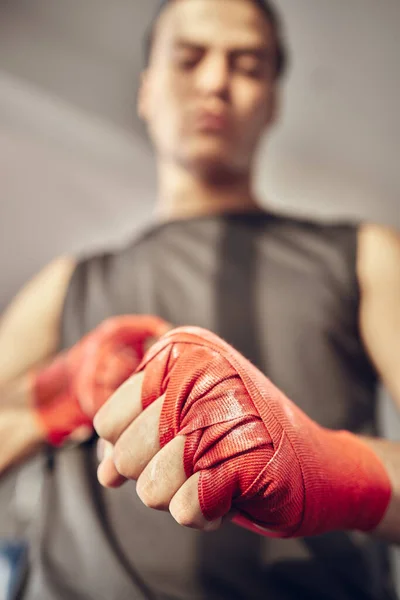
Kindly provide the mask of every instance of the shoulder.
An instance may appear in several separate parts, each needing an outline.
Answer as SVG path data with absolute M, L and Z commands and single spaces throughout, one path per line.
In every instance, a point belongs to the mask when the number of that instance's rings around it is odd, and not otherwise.
M 137 302 L 137 297 L 141 288 L 145 287 L 153 240 L 156 234 L 154 229 L 149 229 L 132 240 L 118 246 L 78 257 L 68 287 L 62 313 L 62 337 L 63 347 L 68 347 L 74 343 L 106 318 L 120 314 L 130 313 L 135 309 Z
M 362 287 L 366 289 L 370 286 L 390 280 L 394 282 L 400 279 L 400 232 L 393 228 L 379 224 L 365 223 L 358 229 L 358 250 L 357 271 L 359 280 Z
M 360 225 L 358 221 L 354 220 L 336 219 L 335 218 L 325 219 L 320 218 L 316 219 L 309 217 L 276 212 L 265 213 L 264 217 L 266 222 L 269 220 L 275 223 L 278 227 L 282 226 L 318 235 L 334 236 L 344 234 L 352 234 L 356 233 Z
M 119 244 L 92 252 L 80 255 L 76 259 L 75 277 L 88 277 L 92 273 L 96 273 L 97 276 L 106 271 L 110 271 L 110 267 L 117 268 L 122 264 L 128 262 L 132 268 L 135 260 L 143 257 L 157 241 L 162 231 L 162 227 L 158 226 L 149 226 L 135 235 Z
M 344 260 L 354 267 L 356 263 L 358 231 L 360 226 L 359 222 L 341 219 L 315 219 L 299 216 L 271 213 L 270 218 L 273 230 L 281 237 L 300 247 L 305 247 L 310 251 L 322 256 L 333 254 L 337 256 L 343 256 Z
M 400 237 L 400 231 L 394 228 L 385 225 L 372 223 L 364 223 L 359 227 L 358 236 L 358 242 L 361 251 L 368 252 L 372 250 L 374 254 L 379 253 L 381 254 L 397 252 L 399 251 Z

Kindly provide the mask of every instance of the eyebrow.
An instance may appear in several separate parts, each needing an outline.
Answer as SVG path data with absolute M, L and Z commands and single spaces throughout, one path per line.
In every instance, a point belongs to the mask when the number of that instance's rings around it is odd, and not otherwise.
M 266 46 L 252 45 L 244 45 L 244 46 L 232 48 L 232 49 L 227 51 L 231 56 L 235 57 L 243 55 L 250 55 L 255 56 L 260 59 L 267 59 L 271 57 L 273 53 L 273 49 Z M 174 45 L 175 49 L 182 50 L 192 50 L 199 52 L 204 52 L 209 46 L 198 43 L 191 42 L 184 40 L 180 39 L 175 41 Z

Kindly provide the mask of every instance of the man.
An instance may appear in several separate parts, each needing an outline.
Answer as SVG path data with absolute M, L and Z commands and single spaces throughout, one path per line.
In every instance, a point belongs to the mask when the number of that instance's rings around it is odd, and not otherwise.
M 32 409 L 19 402 L 28 387 L 26 371 L 47 361 L 61 348 L 69 348 L 109 316 L 129 313 L 158 315 L 173 325 L 198 325 L 219 334 L 269 376 L 313 421 L 331 430 L 345 429 L 361 435 L 376 433 L 375 412 L 377 374 L 382 378 L 396 400 L 400 402 L 399 352 L 400 240 L 394 232 L 377 226 L 317 225 L 262 212 L 251 190 L 254 156 L 262 133 L 275 123 L 279 106 L 279 79 L 284 67 L 284 49 L 278 21 L 268 4 L 251 0 L 175 0 L 165 3 L 155 25 L 149 60 L 142 82 L 138 107 L 157 152 L 159 180 L 158 215 L 161 222 L 132 246 L 119 253 L 95 257 L 78 263 L 66 257 L 55 262 L 28 285 L 4 315 L 0 336 L 0 380 L 3 387 L 0 446 L 1 470 L 33 451 L 44 439 Z M 176 519 L 192 527 L 179 527 L 169 513 L 146 508 L 129 484 L 116 489 L 102 489 L 94 476 L 98 465 L 94 440 L 53 453 L 49 466 L 42 467 L 43 493 L 29 536 L 32 563 L 24 598 L 108 598 L 213 599 L 389 598 L 389 581 L 384 552 L 373 537 L 350 532 L 283 540 L 261 537 L 227 521 L 218 531 L 203 533 L 192 528 L 207 528 L 208 520 Z M 395 542 L 399 540 L 400 449 L 396 444 L 359 439 L 372 453 L 368 462 L 378 465 L 384 500 L 373 532 Z M 115 444 L 115 396 L 99 415 L 96 425 L 103 437 Z M 130 477 L 129 469 L 113 470 L 115 463 L 105 460 L 98 475 L 105 485 L 120 485 L 122 476 Z M 3 479 L 2 502 L 24 475 L 24 465 Z M 156 417 L 143 438 L 153 440 L 158 421 Z M 384 487 L 390 481 L 390 503 Z M 153 498 L 145 503 L 160 508 Z M 125 405 L 135 400 L 131 391 Z

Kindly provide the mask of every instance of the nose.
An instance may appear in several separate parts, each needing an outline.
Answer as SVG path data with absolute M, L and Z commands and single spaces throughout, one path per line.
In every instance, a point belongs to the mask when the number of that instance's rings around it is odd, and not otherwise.
M 205 96 L 217 96 L 225 100 L 229 99 L 230 78 L 229 65 L 227 58 L 224 54 L 215 52 L 205 56 L 197 72 L 196 85 L 198 91 Z

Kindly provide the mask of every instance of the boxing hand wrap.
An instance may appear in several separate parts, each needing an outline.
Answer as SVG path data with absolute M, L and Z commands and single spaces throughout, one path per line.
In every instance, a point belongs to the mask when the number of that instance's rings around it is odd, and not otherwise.
M 200 472 L 198 491 L 200 505 L 205 518 L 211 521 L 225 515 L 233 509 L 237 513 L 236 522 L 263 534 L 278 537 L 310 536 L 336 530 L 372 530 L 379 524 L 387 508 L 391 494 L 391 485 L 384 467 L 372 450 L 352 433 L 326 430 L 310 419 L 251 364 L 232 348 L 213 334 L 197 328 L 181 328 L 171 331 L 150 349 L 138 371 L 144 371 L 142 399 L 144 409 L 165 393 L 159 429 L 161 447 L 178 435 L 185 435 L 184 467 L 187 477 Z
M 170 327 L 160 318 L 149 316 L 123 316 L 108 319 L 68 351 L 59 355 L 46 367 L 32 373 L 31 387 L 33 407 L 45 433 L 47 441 L 52 445 L 59 446 L 75 431 L 82 426 L 91 427 L 94 415 L 115 390 L 135 371 L 143 357 L 150 342 L 162 336 Z

